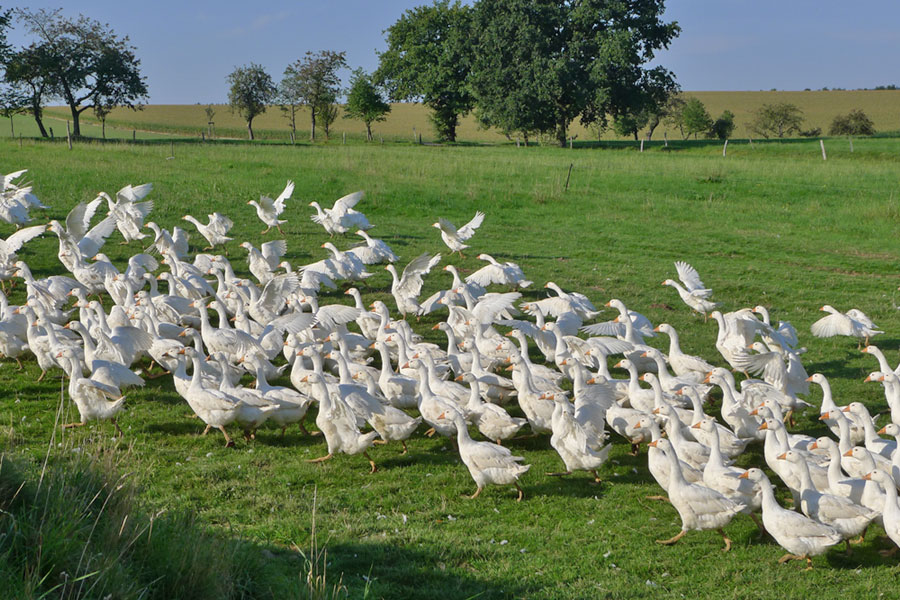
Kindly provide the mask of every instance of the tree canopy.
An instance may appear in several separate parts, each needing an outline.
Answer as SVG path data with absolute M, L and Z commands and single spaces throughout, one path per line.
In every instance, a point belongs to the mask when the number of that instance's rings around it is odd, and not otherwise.
M 853 109 L 846 115 L 840 115 L 834 118 L 829 130 L 829 135 L 873 135 L 875 132 L 874 124 L 870 118 L 860 109 Z
M 267 105 L 274 100 L 276 89 L 271 77 L 261 65 L 253 63 L 247 66 L 237 67 L 227 78 L 229 85 L 229 102 L 233 111 L 237 113 L 247 121 L 249 139 L 254 140 L 252 122 L 255 117 L 265 112 Z
M 341 92 L 338 70 L 346 66 L 345 53 L 327 50 L 316 53 L 309 51 L 303 58 L 296 61 L 285 69 L 284 76 L 279 86 L 279 90 L 283 106 L 290 107 L 290 116 L 293 116 L 293 107 L 297 105 L 305 105 L 309 107 L 311 115 L 311 123 L 310 140 L 315 141 L 317 114 L 322 107 L 334 104 Z
M 673 75 L 662 67 L 645 70 L 644 65 L 654 58 L 656 50 L 666 47 L 681 30 L 675 22 L 667 23 L 660 19 L 663 8 L 663 0 L 479 0 L 474 8 L 473 24 L 474 40 L 470 81 L 480 119 L 485 123 L 508 131 L 551 133 L 561 145 L 565 143 L 569 124 L 578 117 L 587 124 L 628 113 L 635 114 L 644 106 L 661 104 L 676 87 Z
M 774 136 L 781 138 L 792 133 L 800 133 L 803 120 L 803 114 L 801 109 L 792 103 L 775 103 L 773 104 L 765 104 L 755 112 L 755 116 L 749 127 L 751 131 L 767 138 Z
M 148 91 L 144 77 L 140 73 L 140 62 L 127 36 L 120 39 L 109 26 L 82 15 L 72 18 L 64 17 L 59 9 L 54 11 L 18 9 L 15 13 L 37 40 L 20 52 L 11 52 L 6 63 L 16 63 L 11 75 L 7 66 L 7 80 L 13 83 L 28 85 L 33 91 L 42 86 L 44 94 L 62 99 L 71 110 L 74 136 L 80 135 L 79 116 L 86 110 L 100 107 L 101 111 L 117 106 L 137 108 L 146 100 Z M 19 54 L 27 55 L 21 60 L 17 60 Z
M 704 134 L 710 131 L 713 124 L 713 121 L 705 106 L 699 99 L 692 97 L 686 100 L 682 110 L 683 134 L 686 138 L 692 135 Z
M 390 105 L 384 101 L 370 77 L 363 69 L 358 69 L 353 72 L 345 110 L 345 117 L 359 119 L 365 123 L 367 132 L 367 140 L 372 140 L 371 123 L 378 121 L 386 120 L 386 115 L 391 109 Z
M 379 56 L 380 64 L 373 76 L 373 82 L 384 86 L 392 101 L 407 101 L 420 100 L 433 111 L 432 120 L 439 140 L 455 141 L 459 118 L 472 110 L 474 99 L 466 82 L 469 74 L 471 9 L 457 1 L 451 4 L 448 0 L 439 0 L 432 5 L 414 8 L 406 11 L 397 22 L 386 31 L 388 49 Z

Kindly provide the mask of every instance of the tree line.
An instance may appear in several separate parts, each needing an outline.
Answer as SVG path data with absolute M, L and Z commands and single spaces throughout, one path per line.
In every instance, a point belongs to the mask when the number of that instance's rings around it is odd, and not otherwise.
M 278 84 L 261 65 L 251 63 L 234 69 L 227 77 L 229 105 L 247 122 L 248 136 L 253 139 L 253 120 L 271 106 L 279 105 L 294 138 L 301 106 L 309 109 L 310 138 L 314 141 L 320 128 L 327 137 L 338 114 L 338 100 L 344 98 L 345 117 L 364 121 L 368 139 L 372 139 L 372 124 L 385 119 L 392 102 L 420 102 L 428 108 L 438 140 L 455 141 L 460 118 L 472 113 L 480 126 L 496 128 L 509 138 L 545 136 L 565 145 L 569 127 L 576 119 L 601 135 L 608 129 L 636 139 L 642 130 L 649 139 L 662 122 L 674 127 L 685 137 L 729 138 L 735 129 L 734 114 L 727 110 L 714 119 L 698 99 L 683 96 L 673 73 L 662 66 L 647 65 L 681 33 L 677 23 L 662 20 L 665 0 L 479 0 L 467 5 L 457 0 L 440 0 L 405 11 L 385 32 L 387 45 L 373 74 L 353 69 L 347 90 L 342 87 L 340 72 L 348 67 L 345 52 L 330 50 L 309 52 L 286 67 Z M 66 17 L 58 10 L 0 9 L 0 65 L 5 69 L 0 94 L 0 115 L 30 112 L 45 137 L 42 108 L 48 101 L 61 100 L 71 109 L 74 136 L 81 135 L 79 115 L 90 109 L 102 123 L 114 106 L 141 108 L 149 93 L 133 46 L 105 24 L 84 16 Z M 796 105 L 781 103 L 761 106 L 747 128 L 759 136 L 820 135 L 821 130 L 802 130 L 802 113 Z M 835 119 L 830 133 L 861 135 L 875 133 L 870 119 L 860 110 Z M 14 50 L 5 37 L 14 20 L 23 24 L 35 39 L 28 45 Z

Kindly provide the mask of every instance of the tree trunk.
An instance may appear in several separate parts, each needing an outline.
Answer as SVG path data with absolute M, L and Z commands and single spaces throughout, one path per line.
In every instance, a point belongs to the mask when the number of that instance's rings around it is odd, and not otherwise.
M 13 116 L 11 113 L 9 117 L 10 122 L 11 132 L 11 137 L 15 139 L 14 125 L 13 120 Z
M 311 127 L 310 140 L 314 142 L 315 141 L 316 125 L 316 121 L 315 106 L 310 105 L 311 118 Z
M 566 123 L 561 120 L 557 123 L 556 132 L 556 138 L 558 143 L 560 147 L 565 147 L 567 139 L 567 132 Z
M 639 141 L 639 133 L 637 130 L 633 130 L 633 136 L 635 141 Z
M 252 128 L 252 118 L 248 120 L 247 124 L 248 128 L 248 132 L 249 140 L 253 141 L 254 140 L 254 136 Z
M 102 137 L 104 140 L 106 139 L 105 134 L 105 118 L 103 119 L 101 119 L 102 129 Z
M 367 140 L 367 141 L 371 141 L 373 138 L 371 130 L 370 122 L 366 122 Z

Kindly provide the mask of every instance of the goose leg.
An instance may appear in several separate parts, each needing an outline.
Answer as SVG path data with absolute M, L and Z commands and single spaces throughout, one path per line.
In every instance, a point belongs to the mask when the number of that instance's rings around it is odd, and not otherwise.
M 35 381 L 37 382 L 41 382 L 44 378 L 46 374 L 46 370 L 42 370 L 41 374 L 37 380 Z
M 602 481 L 599 475 L 596 470 L 597 469 L 593 469 L 589 472 L 594 476 L 594 482 L 599 484 Z
M 848 542 L 855 545 L 864 542 L 867 531 L 868 529 L 868 525 L 862 532 L 859 537 L 851 541 L 849 539 Z
M 371 468 L 370 474 L 375 472 L 377 471 L 377 467 L 375 463 L 368 454 L 368 452 L 364 450 L 363 454 L 366 458 L 370 464 Z
M 900 547 L 895 546 L 889 550 L 881 550 L 880 549 L 879 554 L 884 557 L 891 557 L 895 555 L 900 549 Z
M 427 437 L 431 437 L 435 435 L 436 431 L 434 427 L 431 428 L 425 432 L 425 434 Z
M 679 541 L 686 533 L 686 530 L 681 530 L 677 535 L 667 540 L 656 540 L 657 543 L 664 545 L 672 545 Z
M 407 445 L 405 440 L 401 440 L 401 444 L 403 448 L 403 450 L 400 454 L 400 455 L 404 455 L 408 453 L 408 450 Z
M 112 418 L 111 421 L 114 425 L 117 431 L 120 436 L 124 437 L 124 434 L 118 423 L 116 418 Z
M 646 496 L 645 499 L 652 500 L 663 501 L 671 503 L 671 502 L 668 497 L 660 495 L 652 495 L 650 496 Z
M 755 513 L 750 513 L 750 517 L 754 522 L 758 528 L 760 532 L 761 536 L 765 536 L 767 533 L 764 526 Z
M 520 502 L 524 497 L 524 492 L 517 482 L 514 482 L 514 485 L 518 491 L 517 502 Z
M 270 226 L 265 229 L 265 230 L 261 232 L 261 235 L 265 235 L 271 228 L 271 226 Z
M 202 434 L 200 435 L 204 436 L 207 435 L 211 428 L 211 425 L 207 424 Z
M 635 443 L 631 443 L 631 456 L 637 456 L 639 452 L 640 446 L 640 445 Z
M 377 439 L 372 442 L 374 446 L 375 445 L 386 445 L 388 442 L 382 439 Z
M 278 231 L 283 235 L 285 235 L 279 223 L 277 226 Z
M 469 499 L 474 499 L 478 497 L 482 491 L 484 487 L 479 486 L 474 494 L 470 496 L 465 496 Z
M 804 556 L 792 554 L 788 553 L 779 558 L 778 563 L 783 564 L 789 561 L 794 560 L 803 560 Z
M 219 426 L 218 428 L 223 434 L 225 438 L 226 442 L 226 448 L 230 447 L 234 447 L 235 445 L 234 441 L 231 439 L 224 427 L 225 426 Z
M 724 552 L 728 552 L 731 548 L 732 542 L 726 535 L 723 529 L 719 528 L 718 531 L 725 543 L 725 547 L 723 549 Z
M 566 476 L 571 474 L 571 471 L 567 471 L 563 472 L 547 472 L 544 474 L 548 476 L 561 477 Z
M 301 432 L 305 435 L 314 437 L 322 435 L 320 431 L 309 432 L 306 428 L 304 421 L 306 420 L 304 415 L 304 419 L 300 421 L 299 426 Z
M 329 452 L 327 455 L 314 459 L 310 459 L 306 460 L 306 462 L 311 463 L 320 463 L 328 460 L 332 458 L 333 458 L 333 453 Z
M 87 423 L 83 422 L 78 422 L 76 423 L 65 424 L 62 426 L 64 430 L 65 429 L 71 428 L 80 427 L 84 426 Z

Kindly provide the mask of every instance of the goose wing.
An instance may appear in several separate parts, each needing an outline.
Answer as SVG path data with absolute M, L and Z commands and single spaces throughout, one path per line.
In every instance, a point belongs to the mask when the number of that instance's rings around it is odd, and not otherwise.
M 419 295 L 423 284 L 422 276 L 426 274 L 441 261 L 441 253 L 430 257 L 428 253 L 424 253 L 412 261 L 405 267 L 398 283 L 398 292 L 407 297 L 415 297 Z
M 457 237 L 464 242 L 471 238 L 483 222 L 485 215 L 482 211 L 477 211 L 474 218 L 456 231 Z
M 332 208 L 334 218 L 339 218 L 346 215 L 349 209 L 353 208 L 364 196 L 364 191 L 358 191 L 344 196 L 336 200 Z
M 690 293 L 701 298 L 707 298 L 712 294 L 712 290 L 706 288 L 701 280 L 698 272 L 688 263 L 681 261 L 676 261 L 675 265 L 679 278 Z

